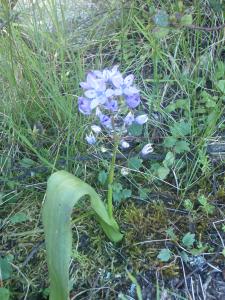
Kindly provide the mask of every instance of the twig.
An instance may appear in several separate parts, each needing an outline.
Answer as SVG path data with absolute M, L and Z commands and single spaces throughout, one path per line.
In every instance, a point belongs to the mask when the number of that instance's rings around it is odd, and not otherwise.
M 193 25 L 189 25 L 185 26 L 186 28 L 195 30 L 199 30 L 208 31 L 208 32 L 222 30 L 224 27 L 225 29 L 225 24 L 221 24 L 221 25 L 213 27 L 204 27 Z
M 22 267 L 26 266 L 33 257 L 39 250 L 44 244 L 44 241 L 41 241 L 35 245 L 32 249 L 30 253 L 28 255 L 22 264 Z
M 188 278 L 189 278 L 201 268 L 199 267 L 197 267 L 186 276 L 185 280 L 183 279 L 178 282 L 176 286 L 177 289 L 181 287 L 185 282 Z M 221 252 L 218 251 L 215 255 L 215 256 L 211 258 L 207 264 L 207 267 L 206 266 L 203 270 L 207 268 L 208 266 L 208 263 L 210 263 L 214 261 L 220 254 L 221 256 Z

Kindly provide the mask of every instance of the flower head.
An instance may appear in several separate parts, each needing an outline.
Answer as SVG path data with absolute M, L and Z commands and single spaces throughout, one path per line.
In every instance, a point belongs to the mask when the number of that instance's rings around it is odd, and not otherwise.
M 127 149 L 130 147 L 130 144 L 124 140 L 123 139 L 120 143 L 122 148 Z
M 140 103 L 141 102 L 140 95 L 138 94 L 132 94 L 134 95 L 127 96 L 125 99 L 125 101 L 128 107 L 133 109 L 137 107 Z
M 148 144 L 146 144 L 143 148 L 142 147 L 141 154 L 145 156 L 146 155 L 153 152 L 154 151 L 151 143 Z
M 140 115 L 135 118 L 135 122 L 140 125 L 141 125 L 145 124 L 148 120 L 148 116 L 145 114 L 141 115 Z
M 96 143 L 96 139 L 94 135 L 93 134 L 93 133 L 88 134 L 90 135 L 86 135 L 86 138 L 85 138 L 88 143 L 88 144 L 92 145 Z
M 90 115 L 91 113 L 91 108 L 90 104 L 91 104 L 89 99 L 88 99 L 84 97 L 78 97 L 78 108 L 81 113 L 85 115 Z
M 99 116 L 100 123 L 104 126 L 107 127 L 111 127 L 111 118 L 109 116 L 102 114 Z
M 97 70 L 93 72 L 95 75 L 97 77 L 104 80 L 106 82 L 111 83 L 114 77 L 116 77 L 121 73 L 118 71 L 118 67 L 117 65 L 115 66 L 110 70 L 109 69 L 105 69 L 102 71 Z
M 96 125 L 92 125 L 91 128 L 94 133 L 98 134 L 102 131 L 101 127 Z
M 139 115 L 134 111 L 140 103 L 141 101 L 139 90 L 134 86 L 134 75 L 132 74 L 124 77 L 119 71 L 118 66 L 113 66 L 115 67 L 105 69 L 101 71 L 97 70 L 92 71 L 87 74 L 86 81 L 80 83 L 80 85 L 84 91 L 84 97 L 78 97 L 78 107 L 80 112 L 85 115 L 89 115 L 93 114 L 97 119 L 97 123 L 91 126 L 92 133 L 86 136 L 86 139 L 89 144 L 95 144 L 97 136 L 102 130 L 107 134 L 107 133 L 111 136 L 115 134 L 118 135 L 121 140 L 120 146 L 125 149 L 130 147 L 129 143 L 124 140 L 123 139 L 124 134 L 128 132 L 128 127 L 132 125 L 134 121 L 138 124 L 142 125 L 147 122 L 148 118 L 146 114 Z
M 129 112 L 124 119 L 124 124 L 128 126 L 132 125 L 132 124 L 134 120 L 134 115 L 130 112 Z
M 137 88 L 133 86 L 132 85 L 134 78 L 134 77 L 132 74 L 127 76 L 125 79 L 123 79 L 122 74 L 118 73 L 117 75 L 112 78 L 112 82 L 115 88 L 115 92 L 114 90 L 115 95 L 119 96 L 123 95 L 127 96 L 131 96 L 135 94 L 138 94 L 139 92 Z
M 116 112 L 118 109 L 118 104 L 117 100 L 110 100 L 106 102 L 104 107 L 108 110 L 112 112 Z

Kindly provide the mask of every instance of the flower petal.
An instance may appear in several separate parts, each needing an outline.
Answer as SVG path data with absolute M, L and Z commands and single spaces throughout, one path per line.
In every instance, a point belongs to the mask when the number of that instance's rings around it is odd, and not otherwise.
M 97 95 L 97 94 L 95 90 L 91 89 L 91 90 L 84 91 L 86 92 L 84 93 L 86 97 L 87 97 L 91 99 L 92 99 L 98 96 Z
M 148 116 L 145 114 L 141 115 L 140 115 L 135 118 L 135 120 L 137 124 L 142 125 L 148 121 Z
M 92 131 L 96 133 L 97 134 L 99 134 L 102 130 L 100 126 L 96 125 L 92 125 L 91 127 Z
M 90 106 L 91 109 L 95 109 L 100 103 L 99 98 L 96 98 L 92 100 Z
M 153 152 L 154 150 L 151 143 L 150 143 L 148 144 L 147 144 L 142 148 L 141 153 L 142 155 L 146 155 Z
M 96 89 L 98 86 L 98 79 L 95 77 L 93 72 L 89 72 L 91 73 L 88 73 L 86 83 L 87 81 L 87 83 L 91 88 Z
M 115 87 L 118 88 L 122 85 L 124 81 L 123 82 L 123 78 L 121 74 L 119 73 L 117 74 L 116 75 L 112 77 L 112 82 Z
M 132 84 L 134 79 L 134 75 L 130 74 L 132 75 L 128 75 L 124 80 L 124 84 L 128 87 L 130 87 Z
M 112 89 L 107 89 L 105 92 L 106 97 L 112 97 L 114 94 L 114 90 Z
M 80 85 L 83 89 L 91 89 L 91 86 L 86 82 L 81 82 Z
M 122 141 L 120 143 L 122 148 L 126 149 L 130 147 L 130 144 L 124 140 L 120 140 Z
M 133 123 L 134 119 L 134 116 L 130 111 L 124 119 L 124 124 L 128 126 L 129 126 Z
M 84 97 L 78 97 L 78 108 L 81 113 L 85 115 L 90 115 L 91 113 L 90 100 Z
M 96 143 L 96 139 L 94 135 L 91 133 L 90 134 L 85 136 L 87 137 L 85 138 L 88 143 L 88 144 L 92 145 Z
M 140 96 L 139 94 L 135 94 L 131 96 L 127 96 L 125 99 L 127 106 L 133 109 L 134 108 L 135 108 L 139 105 L 141 101 Z
M 97 70 L 96 70 L 94 71 L 93 72 L 93 73 L 96 77 L 101 78 L 103 77 L 103 73 L 101 71 Z
M 116 96 L 120 96 L 124 93 L 123 92 L 122 88 L 119 88 L 114 90 L 114 95 Z
M 103 92 L 106 90 L 106 85 L 104 80 L 97 80 L 96 85 L 96 89 L 95 87 L 96 91 Z
M 126 87 L 124 90 L 124 94 L 128 96 L 132 96 L 132 95 L 140 93 L 139 92 L 139 91 L 136 87 L 128 86 L 130 87 Z

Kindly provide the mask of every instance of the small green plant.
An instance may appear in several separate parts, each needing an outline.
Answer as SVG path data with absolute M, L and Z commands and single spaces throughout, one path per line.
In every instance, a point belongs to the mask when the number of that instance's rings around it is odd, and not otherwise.
M 157 257 L 160 261 L 165 262 L 167 262 L 171 259 L 172 253 L 169 249 L 165 248 L 166 249 L 162 249 L 159 253 Z
M 212 214 L 214 213 L 215 207 L 213 205 L 209 204 L 208 200 L 204 195 L 200 195 L 198 198 L 198 202 L 199 202 L 201 206 L 200 205 L 201 210 L 207 214 L 207 215 Z
M 189 232 L 185 234 L 182 239 L 182 243 L 185 247 L 190 248 L 192 247 L 195 241 L 195 234 Z

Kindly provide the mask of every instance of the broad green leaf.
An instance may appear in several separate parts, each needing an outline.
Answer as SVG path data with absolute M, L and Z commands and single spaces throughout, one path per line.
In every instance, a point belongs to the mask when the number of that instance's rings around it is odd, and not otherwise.
M 175 156 L 174 156 L 173 152 L 169 151 L 166 155 L 165 160 L 164 158 L 163 163 L 164 167 L 168 167 L 167 168 L 172 166 L 175 160 Z
M 195 234 L 193 234 L 189 232 L 187 234 L 186 233 L 182 239 L 182 242 L 184 246 L 190 248 L 188 247 L 192 247 L 195 241 Z
M 167 27 L 169 24 L 169 16 L 166 11 L 162 10 L 159 10 L 155 15 L 153 18 L 153 20 L 155 24 L 156 25 L 162 27 Z
M 162 249 L 159 253 L 157 257 L 159 259 L 163 262 L 168 262 L 170 260 L 171 256 L 171 251 L 168 249 Z
M 120 183 L 115 182 L 113 185 L 113 200 L 116 202 L 118 202 L 122 200 L 122 191 L 123 187 L 122 186 Z
M 142 135 L 143 127 L 143 126 L 134 122 L 133 122 L 131 126 L 129 126 L 128 131 L 132 136 L 138 136 Z
M 139 170 L 142 165 L 143 160 L 137 157 L 133 157 L 129 159 L 128 160 L 128 168 L 135 170 Z
M 166 233 L 169 237 L 171 239 L 174 241 L 176 241 L 178 239 L 175 233 L 174 234 L 174 229 L 171 227 L 169 227 L 166 231 Z
M 217 102 L 218 98 L 216 97 L 211 96 L 210 94 L 205 91 L 204 90 L 201 94 L 202 101 L 204 101 L 207 108 L 213 108 L 217 106 Z
M 146 200 L 148 198 L 148 194 L 150 191 L 150 189 L 146 188 L 140 188 L 139 191 L 140 195 L 139 193 L 139 196 L 141 200 Z
M 108 175 L 107 172 L 106 172 L 103 170 L 99 172 L 98 177 L 99 182 L 103 185 L 106 183 Z
M 182 120 L 179 122 L 177 122 L 172 126 L 170 128 L 172 135 L 177 138 L 178 137 L 182 137 L 190 134 L 191 132 L 191 128 L 190 124 Z
M 188 152 L 190 151 L 189 144 L 187 141 L 177 141 L 175 146 L 174 148 L 175 152 L 179 154 L 184 152 Z
M 31 159 L 27 157 L 25 157 L 21 159 L 19 163 L 22 167 L 27 168 L 29 168 L 35 165 L 35 161 L 34 161 Z
M 11 276 L 12 271 L 12 267 L 10 263 L 11 262 L 13 261 L 13 256 L 11 255 L 7 255 L 6 257 L 2 258 L 0 256 L 0 268 L 1 278 L 2 280 L 6 280 L 10 278 Z
M 6 288 L 0 287 L 0 299 L 3 300 L 9 300 L 10 294 L 9 290 Z
M 157 172 L 160 179 L 163 180 L 167 177 L 170 171 L 169 168 L 165 167 L 160 167 Z
M 174 146 L 176 144 L 177 140 L 175 137 L 171 136 L 167 136 L 166 138 L 165 136 L 164 142 L 164 146 L 168 148 L 170 148 Z
M 198 202 L 202 205 L 204 206 L 208 204 L 208 200 L 207 199 L 204 195 L 200 195 L 198 198 Z
M 116 242 L 120 241 L 122 239 L 122 235 L 119 231 L 119 227 L 114 219 L 110 218 L 104 204 L 98 195 L 92 187 L 73 175 L 65 171 L 60 171 L 51 175 L 48 181 L 47 186 L 46 198 L 43 208 L 42 216 L 43 220 L 45 237 L 50 284 L 50 300 L 69 300 L 69 267 L 72 251 L 72 241 L 71 218 L 71 214 L 75 205 L 77 204 L 79 200 L 85 196 L 89 196 L 92 207 L 96 213 L 99 221 L 105 233 L 111 241 Z
M 29 220 L 29 219 L 28 215 L 22 212 L 19 212 L 17 213 L 11 217 L 10 216 L 9 221 L 13 224 L 15 224 L 25 222 L 28 220 Z
M 180 22 L 181 25 L 184 26 L 188 26 L 192 24 L 193 20 L 192 16 L 191 14 L 187 14 L 183 16 L 182 15 Z
M 185 209 L 186 209 L 190 212 L 192 212 L 194 208 L 194 205 L 190 199 L 185 199 L 184 201 L 184 205 Z
M 122 199 L 126 199 L 131 197 L 132 193 L 133 192 L 129 189 L 123 189 L 122 194 Z
M 185 251 L 181 251 L 180 253 L 181 257 L 185 263 L 186 263 L 190 261 L 190 259 L 188 255 Z

